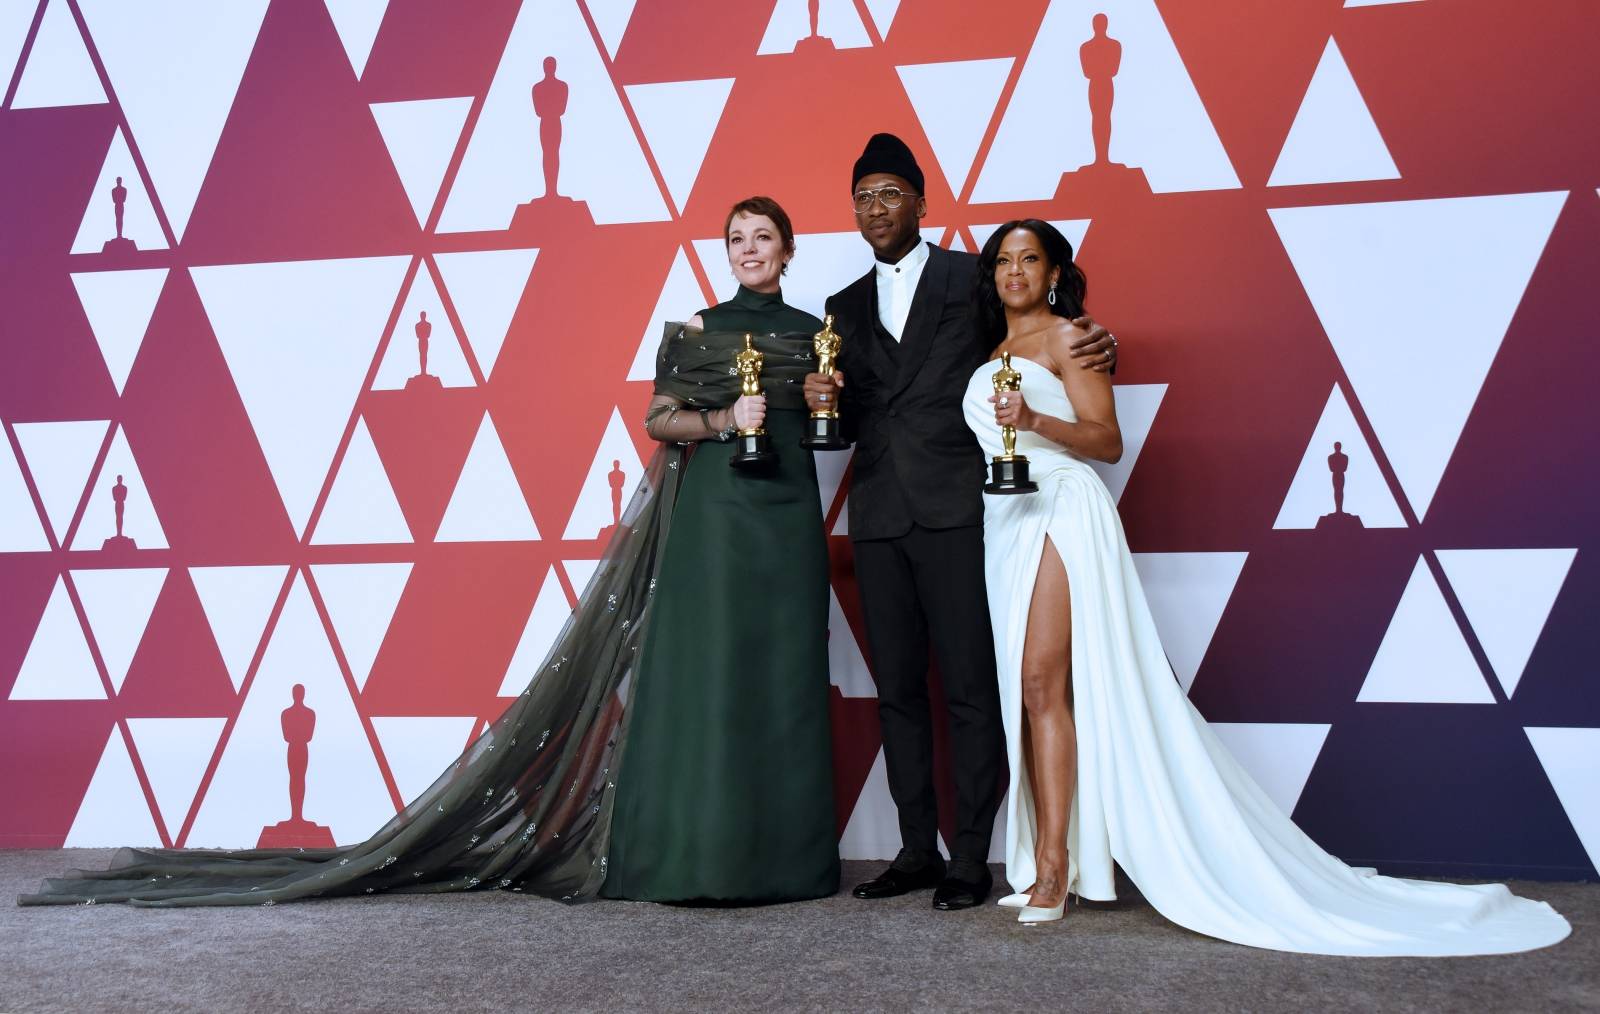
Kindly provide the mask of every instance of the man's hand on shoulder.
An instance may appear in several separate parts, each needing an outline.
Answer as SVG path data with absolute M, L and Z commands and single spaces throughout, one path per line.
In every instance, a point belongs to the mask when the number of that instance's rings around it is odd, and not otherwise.
M 1088 316 L 1072 319 L 1071 324 L 1085 333 L 1069 342 L 1069 356 L 1082 369 L 1092 369 L 1098 372 L 1104 372 L 1114 369 L 1117 361 L 1117 339 L 1111 333 Z

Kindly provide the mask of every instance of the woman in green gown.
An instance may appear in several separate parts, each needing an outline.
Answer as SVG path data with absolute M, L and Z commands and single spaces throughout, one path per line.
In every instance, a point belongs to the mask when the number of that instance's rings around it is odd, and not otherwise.
M 499 889 L 573 900 L 602 896 L 663 901 L 771 902 L 819 897 L 837 890 L 839 871 L 832 786 L 826 650 L 828 562 L 812 457 L 797 445 L 806 419 L 800 381 L 814 366 L 810 338 L 821 322 L 783 303 L 777 282 L 795 247 L 788 218 L 770 198 L 751 198 L 730 212 L 726 234 L 730 264 L 741 283 L 739 294 L 684 325 L 667 325 L 647 427 L 661 443 L 574 613 L 522 694 L 431 786 L 364 842 L 330 849 L 122 849 L 105 870 L 73 870 L 18 900 L 25 905 L 124 903 L 148 907 L 269 905 L 306 898 Z M 764 425 L 778 461 L 758 475 L 729 467 L 734 430 Z M 762 397 L 742 397 L 731 365 L 748 332 L 765 356 Z
M 832 783 L 827 654 L 828 557 L 813 460 L 799 445 L 807 419 L 803 405 L 775 393 L 702 414 L 666 393 L 654 398 L 647 427 L 656 439 L 698 441 L 682 481 L 672 534 L 664 550 L 659 580 L 674 595 L 658 598 L 645 640 L 629 735 L 622 756 L 604 897 L 660 901 L 688 900 L 777 901 L 829 896 L 838 888 L 839 868 Z M 778 280 L 794 248 L 790 221 L 776 202 L 758 196 L 734 206 L 724 229 L 730 265 L 742 285 L 733 299 L 701 312 L 690 324 L 716 332 L 816 333 L 822 321 L 783 302 Z M 730 467 L 732 430 L 747 424 L 747 412 L 769 432 L 777 465 L 760 473 Z

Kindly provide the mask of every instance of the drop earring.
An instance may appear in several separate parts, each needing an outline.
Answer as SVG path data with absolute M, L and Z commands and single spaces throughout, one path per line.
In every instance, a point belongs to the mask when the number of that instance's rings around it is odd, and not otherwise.
M 1055 306 L 1057 301 L 1056 288 L 1056 284 L 1053 282 L 1047 295 L 1047 302 L 1051 307 Z

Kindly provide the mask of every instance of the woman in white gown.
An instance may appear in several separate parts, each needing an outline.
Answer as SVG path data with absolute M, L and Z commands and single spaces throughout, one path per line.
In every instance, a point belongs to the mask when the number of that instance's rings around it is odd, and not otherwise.
M 1114 502 L 1088 460 L 1117 461 L 1122 445 L 1108 376 L 1069 365 L 1070 318 L 1083 315 L 1084 282 L 1065 237 L 1045 222 L 1027 219 L 998 228 L 981 253 L 974 318 L 1022 377 L 1021 392 L 995 395 L 993 361 L 976 370 L 965 393 L 965 417 L 988 455 L 1002 453 L 1001 423 L 1017 428 L 1016 451 L 1030 458 L 1035 494 L 985 497 L 986 573 L 1011 774 L 1005 811 L 1007 876 L 1017 893 L 1001 900 L 1026 923 L 1061 919 L 1069 892 L 1100 902 L 1114 899 L 1113 864 L 1119 864 L 1151 904 L 1172 922 L 1223 940 L 1286 951 L 1346 955 L 1459 955 L 1515 952 L 1554 944 L 1571 932 L 1566 920 L 1546 904 L 1516 897 L 1503 885 L 1466 886 L 1396 879 L 1349 867 L 1320 849 L 1257 787 L 1191 705 L 1170 669 L 1126 543 Z

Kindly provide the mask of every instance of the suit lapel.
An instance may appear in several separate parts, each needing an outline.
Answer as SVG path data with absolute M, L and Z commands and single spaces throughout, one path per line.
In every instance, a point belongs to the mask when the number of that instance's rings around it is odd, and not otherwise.
M 911 308 L 901 339 L 899 368 L 892 394 L 898 394 L 908 386 L 925 360 L 935 336 L 938 321 L 942 313 L 948 280 L 948 263 L 944 250 L 930 245 L 929 255 L 913 297 Z

